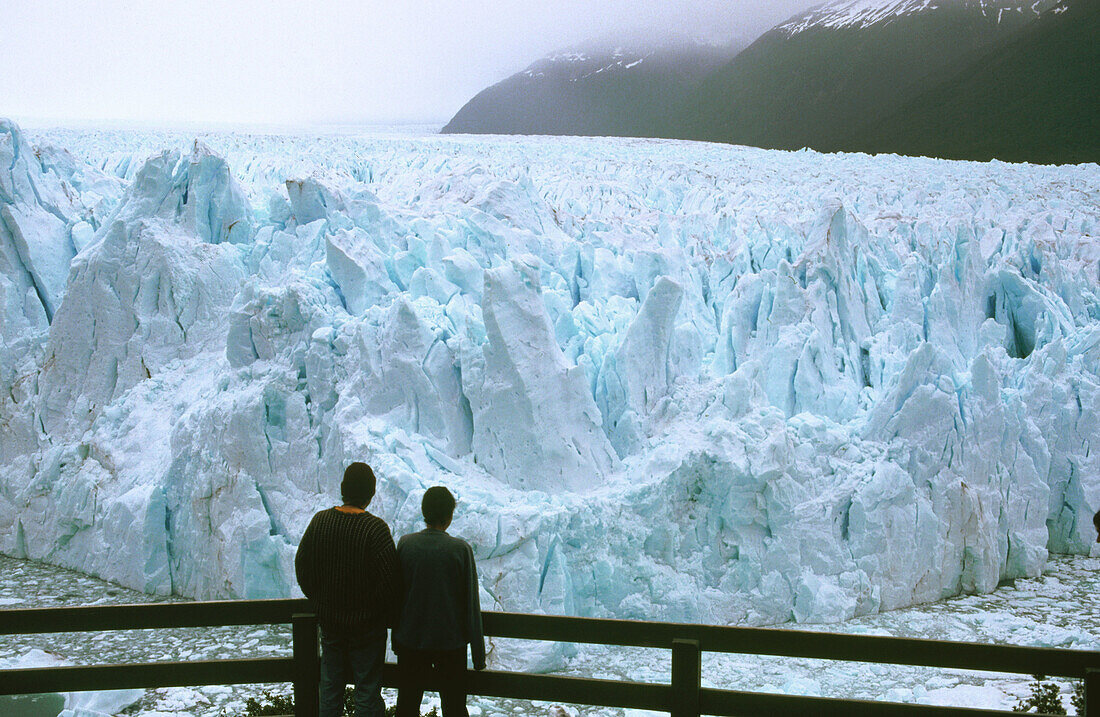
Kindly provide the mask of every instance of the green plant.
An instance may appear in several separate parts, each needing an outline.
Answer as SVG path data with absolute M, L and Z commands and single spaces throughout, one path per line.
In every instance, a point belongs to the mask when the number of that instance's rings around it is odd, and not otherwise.
M 293 696 L 289 694 L 275 694 L 265 691 L 259 699 L 249 698 L 246 702 L 246 710 L 239 717 L 258 717 L 294 714 L 294 703 Z M 344 715 L 354 715 L 353 689 L 349 687 L 345 690 Z M 395 717 L 396 711 L 396 705 L 387 707 L 386 712 L 386 717 Z M 434 706 L 431 711 L 422 717 L 440 717 L 437 710 Z
M 259 699 L 249 698 L 246 702 L 246 710 L 242 717 L 259 717 L 267 715 L 292 715 L 294 710 L 293 696 L 274 694 L 265 690 Z
M 1030 686 L 1031 693 L 1027 698 L 1021 699 L 1013 709 L 1014 712 L 1033 712 L 1052 715 L 1067 715 L 1060 697 L 1060 690 L 1058 684 L 1053 682 L 1046 682 L 1043 675 L 1033 675 L 1034 680 Z
M 1078 715 L 1085 715 L 1085 684 L 1084 680 L 1074 680 L 1073 685 L 1073 693 L 1071 697 L 1071 703 Z

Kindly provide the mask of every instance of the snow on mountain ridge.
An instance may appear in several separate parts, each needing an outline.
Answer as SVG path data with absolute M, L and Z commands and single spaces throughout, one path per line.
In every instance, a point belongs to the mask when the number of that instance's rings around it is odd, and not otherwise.
M 548 72 L 557 72 L 566 71 L 569 75 L 569 81 L 576 82 L 608 71 L 629 69 L 638 66 L 647 58 L 653 55 L 653 51 L 643 52 L 626 51 L 619 45 L 610 50 L 598 52 L 592 51 L 567 51 L 552 54 L 534 63 L 521 73 L 530 78 L 544 78 Z
M 705 51 L 713 52 L 747 43 L 743 38 L 731 38 L 719 39 L 693 36 L 670 38 L 649 42 L 638 41 L 622 44 L 609 44 L 604 42 L 594 41 L 549 54 L 533 63 L 520 73 L 529 78 L 547 77 L 547 73 L 570 73 L 569 80 L 573 82 L 617 69 L 625 70 L 638 66 L 645 60 L 658 55 L 682 52 Z
M 705 144 L 620 139 L 431 137 L 408 139 L 206 136 L 210 150 L 156 154 L 142 165 L 133 134 L 52 132 L 47 139 L 117 168 L 130 181 L 114 212 L 72 261 L 63 305 L 44 330 L 10 322 L 27 293 L 17 266 L 1 264 L 5 328 L 18 329 L 15 370 L 0 375 L 0 551 L 62 564 L 148 590 L 207 597 L 293 595 L 293 550 L 312 512 L 333 502 L 343 465 L 368 460 L 381 478 L 373 509 L 401 533 L 418 528 L 422 489 L 446 483 L 461 501 L 454 529 L 477 549 L 485 606 L 577 614 L 725 622 L 828 621 L 994 587 L 1002 578 L 1039 574 L 1049 550 L 1084 553 L 1093 539 L 1087 515 L 1100 505 L 1100 436 L 1100 302 L 1096 165 L 1058 168 L 775 152 Z M 25 185 L 10 202 L 31 211 L 36 195 Z M 49 186 L 42 165 L 27 168 L 27 182 Z M 147 144 L 179 146 L 182 138 L 162 135 Z M 251 219 L 226 242 L 242 210 Z
M 1037 14 L 1058 4 L 1058 0 L 834 0 L 814 7 L 777 26 L 776 30 L 790 37 L 812 28 L 864 28 L 889 23 L 904 16 L 945 8 L 965 6 L 976 7 L 986 16 L 992 16 L 995 12 L 999 23 L 1005 10 Z

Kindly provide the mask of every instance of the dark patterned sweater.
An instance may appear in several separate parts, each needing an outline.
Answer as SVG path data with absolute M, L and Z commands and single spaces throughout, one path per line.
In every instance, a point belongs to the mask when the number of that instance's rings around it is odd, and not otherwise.
M 349 513 L 333 508 L 317 512 L 307 528 L 299 545 L 295 560 L 297 580 L 305 595 L 315 604 L 322 628 L 328 631 L 382 629 L 395 623 L 400 591 L 400 578 L 393 538 L 385 521 L 367 512 Z

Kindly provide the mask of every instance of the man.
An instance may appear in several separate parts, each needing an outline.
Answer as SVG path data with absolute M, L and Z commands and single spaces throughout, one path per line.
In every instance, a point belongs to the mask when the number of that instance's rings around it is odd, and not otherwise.
M 321 628 L 322 648 L 320 686 L 320 717 L 337 717 L 343 714 L 344 688 L 349 681 L 354 684 L 355 717 L 384 717 L 385 707 L 380 692 L 387 626 L 392 624 L 400 594 L 397 558 L 392 536 L 386 522 L 364 510 L 375 494 L 376 480 L 372 469 L 366 463 L 354 462 L 346 468 L 341 486 L 343 505 L 318 512 L 307 528 L 299 545 L 295 561 L 297 579 L 304 593 L 316 607 Z
M 431 677 L 439 684 L 443 717 L 467 717 L 465 681 L 467 652 L 465 646 L 470 645 L 474 669 L 485 669 L 485 654 L 479 597 L 479 586 L 473 552 L 468 543 L 445 532 L 453 519 L 455 499 L 446 488 L 438 486 L 427 489 L 422 500 L 422 512 L 427 526 L 425 530 L 401 537 L 397 549 L 404 585 L 401 616 L 392 638 L 401 677 L 397 706 L 397 717 L 419 717 L 425 677 Z

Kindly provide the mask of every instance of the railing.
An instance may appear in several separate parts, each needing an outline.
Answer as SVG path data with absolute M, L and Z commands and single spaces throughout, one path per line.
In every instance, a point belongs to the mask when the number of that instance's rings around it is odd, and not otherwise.
M 474 695 L 670 712 L 675 717 L 768 715 L 986 717 L 1008 714 L 999 711 L 708 689 L 701 688 L 701 652 L 737 653 L 1055 676 L 1085 679 L 1087 717 L 1100 717 L 1100 652 L 1092 651 L 959 643 L 917 639 L 824 633 L 781 629 L 730 627 L 485 612 L 483 618 L 486 635 L 505 638 L 667 649 L 672 651 L 671 684 L 658 684 L 496 671 L 470 673 L 468 691 Z M 0 670 L 0 695 L 160 687 L 293 682 L 297 717 L 316 716 L 319 663 L 317 620 L 306 600 L 262 600 L 0 610 L 0 635 L 243 625 L 292 624 L 293 657 L 38 668 Z M 396 665 L 386 664 L 382 682 L 389 687 L 397 686 Z

